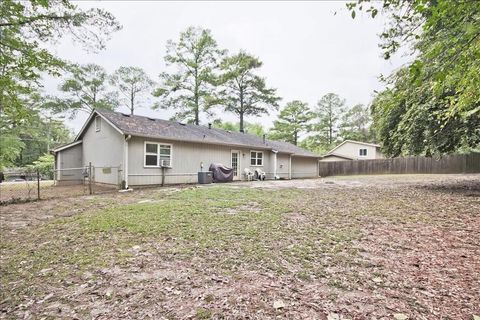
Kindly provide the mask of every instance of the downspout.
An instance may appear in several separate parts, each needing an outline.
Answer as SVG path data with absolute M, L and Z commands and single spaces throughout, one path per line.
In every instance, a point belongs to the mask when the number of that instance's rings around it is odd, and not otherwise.
M 124 176 L 125 186 L 124 184 L 125 189 L 127 189 L 129 188 L 128 179 L 128 159 L 129 155 L 128 150 L 129 143 L 127 142 L 131 139 L 131 135 L 127 135 L 125 138 L 124 147 Z
M 273 159 L 273 179 L 276 180 L 277 178 L 277 157 L 278 151 L 274 150 L 272 150 L 273 154 L 274 154 Z
M 57 169 L 56 173 L 57 175 L 57 179 L 55 180 L 60 181 L 62 179 L 61 174 L 62 173 L 61 168 L 62 170 L 61 161 L 61 152 L 57 152 L 57 162 L 56 160 L 57 165 Z

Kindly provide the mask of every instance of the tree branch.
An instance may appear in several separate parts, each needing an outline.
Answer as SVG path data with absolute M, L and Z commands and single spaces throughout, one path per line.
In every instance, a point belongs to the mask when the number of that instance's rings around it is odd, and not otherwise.
M 0 23 L 0 27 L 20 26 L 33 23 L 37 21 L 44 20 L 63 20 L 68 21 L 74 16 L 70 15 L 65 15 L 61 16 L 55 15 L 39 15 L 37 16 L 28 18 L 28 19 L 16 21 L 14 22 L 4 22 Z

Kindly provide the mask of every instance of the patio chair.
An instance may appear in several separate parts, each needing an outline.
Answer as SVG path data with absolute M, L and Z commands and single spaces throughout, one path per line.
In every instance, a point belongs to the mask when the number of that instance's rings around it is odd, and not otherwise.
M 252 181 L 254 176 L 254 172 L 252 172 L 249 168 L 245 168 L 244 170 L 244 174 L 247 180 L 248 181 Z
M 264 181 L 266 177 L 266 173 L 262 170 L 258 168 L 256 169 L 255 170 L 255 179 L 257 180 Z

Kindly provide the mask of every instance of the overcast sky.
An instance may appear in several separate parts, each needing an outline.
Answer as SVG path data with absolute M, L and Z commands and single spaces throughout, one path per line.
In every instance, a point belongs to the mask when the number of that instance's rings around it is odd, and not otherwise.
M 374 20 L 366 15 L 357 15 L 356 19 L 351 18 L 344 1 L 279 1 L 208 2 L 112 1 L 83 2 L 76 2 L 81 8 L 100 7 L 112 12 L 123 26 L 123 30 L 114 34 L 104 51 L 95 54 L 85 52 L 68 41 L 61 43 L 53 49 L 61 57 L 77 63 L 98 63 L 111 72 L 120 66 L 140 66 L 154 79 L 158 81 L 158 74 L 166 68 L 163 60 L 167 39 L 178 39 L 179 33 L 189 26 L 199 26 L 210 29 L 219 46 L 234 54 L 241 49 L 259 57 L 265 63 L 258 73 L 267 79 L 267 85 L 278 89 L 278 94 L 283 98 L 282 105 L 294 99 L 302 100 L 314 106 L 322 95 L 333 91 L 346 99 L 348 105 L 371 102 L 373 91 L 383 88 L 378 79 L 379 74 L 388 74 L 401 65 L 403 59 L 397 58 L 392 61 L 386 61 L 381 57 L 378 34 L 383 30 L 384 20 L 380 15 Z M 151 111 L 147 103 L 145 108 L 138 109 L 138 114 L 167 119 L 173 114 L 168 111 Z M 270 127 L 277 114 L 273 112 L 268 116 L 246 118 L 248 122 L 258 122 Z M 74 121 L 68 121 L 68 125 L 77 132 L 87 116 L 80 113 Z M 45 89 L 47 93 L 57 93 L 58 80 L 48 79 Z M 236 121 L 235 116 L 221 114 L 222 119 Z M 127 112 L 127 108 L 123 107 L 118 110 Z

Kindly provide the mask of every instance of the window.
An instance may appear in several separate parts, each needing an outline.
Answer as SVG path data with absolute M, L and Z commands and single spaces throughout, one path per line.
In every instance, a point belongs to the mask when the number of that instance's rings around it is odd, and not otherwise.
M 149 142 L 145 142 L 144 163 L 144 167 L 159 167 L 163 166 L 167 167 L 171 167 L 172 145 L 168 144 Z
M 101 118 L 100 116 L 96 116 L 95 119 L 95 131 L 98 132 L 101 130 Z
M 359 156 L 367 156 L 367 149 L 365 148 L 363 149 L 359 149 Z
M 251 151 L 251 165 L 254 166 L 263 166 L 263 152 L 257 151 Z

